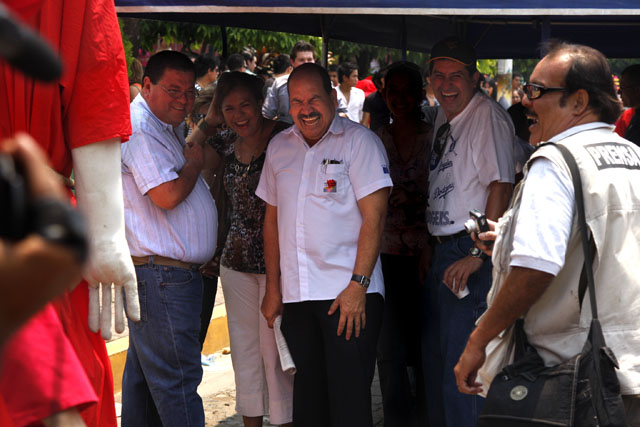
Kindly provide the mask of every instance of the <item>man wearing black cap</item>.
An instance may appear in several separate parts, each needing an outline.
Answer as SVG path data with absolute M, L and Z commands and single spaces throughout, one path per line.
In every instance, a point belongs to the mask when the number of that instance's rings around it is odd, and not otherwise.
M 453 369 L 478 318 L 486 308 L 486 296 L 491 283 L 491 262 L 474 244 L 463 227 L 471 209 L 477 209 L 486 213 L 487 218 L 496 220 L 504 212 L 511 196 L 514 179 L 514 164 L 513 155 L 514 129 L 510 118 L 504 109 L 477 89 L 479 76 L 476 67 L 476 55 L 472 47 L 456 38 L 450 38 L 437 43 L 432 49 L 430 62 L 431 82 L 436 98 L 440 104 L 435 123 L 436 130 L 430 161 L 429 193 L 427 220 L 434 250 L 431 267 L 426 279 L 425 321 L 423 339 L 423 357 L 430 423 L 434 426 L 474 426 L 482 404 L 482 398 L 458 393 Z

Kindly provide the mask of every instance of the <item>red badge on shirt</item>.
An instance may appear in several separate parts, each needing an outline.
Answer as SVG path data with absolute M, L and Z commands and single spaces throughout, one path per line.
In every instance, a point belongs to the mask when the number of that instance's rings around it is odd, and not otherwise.
M 329 192 L 333 193 L 337 192 L 337 184 L 335 180 L 331 179 L 328 179 L 324 184 L 323 192 Z

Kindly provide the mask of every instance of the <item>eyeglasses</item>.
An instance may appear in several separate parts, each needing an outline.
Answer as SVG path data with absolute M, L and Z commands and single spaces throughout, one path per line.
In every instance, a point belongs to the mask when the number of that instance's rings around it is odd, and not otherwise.
M 560 87 L 545 87 L 545 86 L 533 83 L 526 83 L 523 88 L 529 100 L 534 100 L 542 97 L 545 93 L 557 91 L 564 91 L 568 88 Z
M 446 144 L 451 132 L 451 128 L 450 123 L 446 122 L 439 127 L 436 133 L 436 137 L 434 143 L 434 151 L 436 155 L 440 158 L 442 157 Z
M 159 86 L 164 89 L 171 98 L 176 99 L 180 99 L 184 96 L 185 96 L 187 100 L 192 100 L 196 98 L 197 94 L 195 90 L 179 91 L 180 90 L 169 89 L 164 86 L 160 84 L 156 85 Z

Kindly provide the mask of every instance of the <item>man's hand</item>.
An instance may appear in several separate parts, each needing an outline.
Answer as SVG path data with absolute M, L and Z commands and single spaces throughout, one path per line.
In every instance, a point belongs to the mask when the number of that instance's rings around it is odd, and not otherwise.
M 135 271 L 125 236 L 124 213 L 121 175 L 120 150 L 120 140 L 115 138 L 108 140 L 72 149 L 74 166 L 78 207 L 86 216 L 88 225 L 90 250 L 89 263 L 84 276 L 89 284 L 89 328 L 94 332 L 100 331 L 104 339 L 111 339 L 112 285 L 115 286 L 115 330 L 119 333 L 124 331 L 123 302 L 123 292 L 126 292 L 127 314 L 134 323 L 140 320 L 140 312 Z M 102 288 L 102 304 L 100 303 L 99 284 Z
M 456 293 L 465 290 L 469 276 L 479 270 L 482 266 L 483 262 L 481 259 L 469 256 L 466 256 L 449 266 L 445 271 L 443 278 L 444 284 Z
M 261 306 L 261 310 L 262 314 L 265 318 L 268 324 L 269 328 L 273 328 L 274 323 L 277 316 L 282 314 L 283 308 L 282 297 L 279 292 L 271 291 L 273 292 L 267 292 L 263 298 Z M 279 287 L 276 286 L 271 289 L 276 289 Z
M 337 331 L 337 335 L 340 336 L 346 328 L 345 340 L 350 340 L 353 329 L 356 339 L 360 334 L 360 330 L 366 328 L 366 316 L 365 312 L 366 300 L 366 289 L 358 283 L 351 281 L 347 287 L 337 297 L 332 304 L 327 315 L 333 315 L 339 307 L 340 311 L 340 317 Z
M 463 353 L 454 369 L 458 389 L 461 393 L 470 394 L 477 394 L 482 392 L 482 384 L 476 381 L 478 371 L 482 366 L 486 358 L 485 347 L 475 344 L 471 338 L 467 344 Z
M 202 145 L 199 143 L 194 143 L 185 145 L 184 152 L 184 156 L 188 164 L 192 165 L 198 172 L 202 171 L 204 164 L 204 153 Z
M 487 219 L 487 222 L 491 230 L 483 233 L 472 233 L 470 234 L 477 247 L 483 251 L 487 256 L 492 256 L 493 245 L 489 246 L 485 245 L 482 241 L 495 241 L 497 237 L 497 232 L 496 230 L 497 222 L 492 221 Z
M 200 273 L 204 276 L 212 279 L 218 277 L 219 267 L 219 261 L 220 261 L 219 257 L 215 257 L 200 267 Z

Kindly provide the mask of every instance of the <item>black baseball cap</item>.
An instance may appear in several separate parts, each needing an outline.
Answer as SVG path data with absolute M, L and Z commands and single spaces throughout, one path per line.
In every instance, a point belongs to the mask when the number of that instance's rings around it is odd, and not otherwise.
M 476 60 L 476 53 L 474 48 L 464 41 L 456 37 L 450 37 L 436 43 L 431 50 L 431 58 L 429 63 L 439 59 L 445 59 L 454 61 L 466 66 L 475 64 Z

